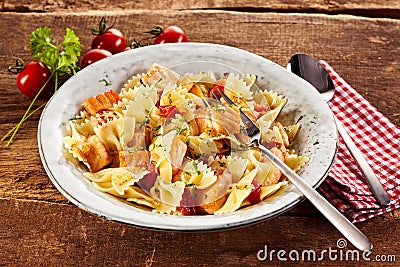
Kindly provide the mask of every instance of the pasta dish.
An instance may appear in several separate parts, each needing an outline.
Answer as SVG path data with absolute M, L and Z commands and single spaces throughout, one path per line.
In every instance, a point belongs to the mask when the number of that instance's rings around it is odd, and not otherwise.
M 172 70 L 154 63 L 146 73 L 135 75 L 127 81 L 119 93 L 111 90 L 86 99 L 82 104 L 82 109 L 77 116 L 69 120 L 68 131 L 63 141 L 69 159 L 84 165 L 87 170 L 83 175 L 90 181 L 95 189 L 112 195 L 146 209 L 163 214 L 189 215 L 220 214 L 230 213 L 266 200 L 287 184 L 285 177 L 257 148 L 248 146 L 249 139 L 246 134 L 246 130 L 240 118 L 239 109 L 254 121 L 261 130 L 260 142 L 295 171 L 300 170 L 309 159 L 293 150 L 292 145 L 300 128 L 300 124 L 284 125 L 276 119 L 287 102 L 285 97 L 271 91 L 258 89 L 255 75 L 236 75 L 228 72 L 218 77 L 214 72 L 187 73 L 181 76 Z M 237 105 L 228 105 L 219 94 L 220 89 Z

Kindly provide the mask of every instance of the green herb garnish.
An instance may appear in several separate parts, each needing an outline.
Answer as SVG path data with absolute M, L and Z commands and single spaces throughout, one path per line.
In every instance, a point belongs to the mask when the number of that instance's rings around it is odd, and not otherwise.
M 217 162 L 220 167 L 224 167 L 225 166 L 225 162 L 219 161 Z
M 186 131 L 187 129 L 188 128 L 181 127 L 177 127 L 179 126 L 175 127 L 175 129 L 177 132 L 177 134 L 180 134 Z
M 157 126 L 153 128 L 153 131 L 158 131 L 162 126 L 161 125 L 157 125 Z
M 30 35 L 30 48 L 33 58 L 42 62 L 47 66 L 51 73 L 48 79 L 38 92 L 31 102 L 18 124 L 15 125 L 8 133 L 4 135 L 1 141 L 8 139 L 7 146 L 11 144 L 13 139 L 21 126 L 31 115 L 45 106 L 45 103 L 32 111 L 33 106 L 39 96 L 50 81 L 54 78 L 54 91 L 58 90 L 59 77 L 66 75 L 74 75 L 79 69 L 78 65 L 77 65 L 81 50 L 79 39 L 71 29 L 67 28 L 62 42 L 58 46 L 54 41 L 51 35 L 51 30 L 47 27 L 41 27 L 33 31 Z
M 145 126 L 150 123 L 150 119 L 148 118 L 147 118 L 143 121 L 142 122 L 139 126 L 139 129 L 141 129 Z
M 83 118 L 79 116 L 78 117 L 70 118 L 69 121 L 82 120 Z M 122 134 L 121 135 L 122 137 Z
M 172 104 L 173 102 L 172 98 L 172 94 L 171 93 L 169 94 L 168 95 L 169 104 Z
M 162 80 L 162 78 L 160 78 L 154 85 L 154 87 L 157 87 L 158 85 Z
M 43 27 L 35 30 L 30 34 L 30 39 L 31 53 L 34 59 L 39 60 L 45 64 L 55 76 L 67 74 L 71 75 L 75 74 L 78 69 L 79 71 L 77 64 L 81 49 L 79 39 L 75 34 L 73 30 L 66 28 L 66 33 L 62 43 L 58 45 L 55 44 L 52 36 L 51 35 L 51 30 L 47 27 Z
M 104 78 L 101 80 L 98 81 L 100 82 L 104 82 L 105 84 L 105 86 L 110 86 L 113 84 Z
M 198 161 L 194 160 L 193 159 L 192 163 L 195 171 L 197 175 L 200 175 L 201 173 L 199 169 L 198 168 Z

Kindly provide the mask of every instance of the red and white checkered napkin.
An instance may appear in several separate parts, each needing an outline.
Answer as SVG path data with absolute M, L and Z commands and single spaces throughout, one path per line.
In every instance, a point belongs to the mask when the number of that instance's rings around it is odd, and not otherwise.
M 360 222 L 393 210 L 400 207 L 400 129 L 392 123 L 349 85 L 325 62 L 320 61 L 332 77 L 336 89 L 334 97 L 329 103 L 331 110 L 342 123 L 354 142 L 359 148 L 391 198 L 391 204 L 387 207 L 380 206 L 371 192 L 366 181 L 343 141 L 340 139 L 338 152 L 333 166 L 327 178 L 319 188 L 329 201 L 347 216 L 351 222 Z

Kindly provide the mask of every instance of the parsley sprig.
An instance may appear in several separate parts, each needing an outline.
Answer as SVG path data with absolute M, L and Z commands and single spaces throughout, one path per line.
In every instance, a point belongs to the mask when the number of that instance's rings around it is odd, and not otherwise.
M 77 64 L 81 49 L 79 38 L 75 34 L 73 30 L 66 28 L 66 32 L 62 44 L 56 45 L 51 34 L 51 30 L 47 27 L 43 27 L 35 30 L 30 34 L 30 39 L 31 53 L 34 58 L 39 60 L 46 64 L 52 73 L 61 76 L 66 74 L 70 75 L 74 75 L 79 68 L 78 68 Z
M 53 37 L 51 35 L 51 30 L 45 26 L 34 30 L 30 35 L 30 43 L 31 53 L 34 59 L 39 60 L 45 64 L 49 68 L 51 75 L 33 99 L 18 124 L 15 125 L 8 133 L 4 135 L 1 141 L 5 141 L 8 137 L 7 147 L 11 144 L 13 139 L 21 126 L 31 115 L 45 106 L 45 103 L 32 111 L 33 106 L 39 96 L 50 81 L 54 78 L 54 91 L 57 91 L 59 86 L 59 77 L 66 75 L 74 75 L 79 69 L 78 63 L 81 51 L 81 47 L 79 39 L 71 29 L 67 28 L 62 42 L 58 46 L 54 41 Z

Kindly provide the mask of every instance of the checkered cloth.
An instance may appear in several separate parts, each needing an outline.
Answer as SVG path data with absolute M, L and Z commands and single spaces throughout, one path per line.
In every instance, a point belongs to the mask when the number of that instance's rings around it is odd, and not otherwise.
M 336 90 L 333 99 L 328 103 L 332 111 L 342 123 L 344 127 L 363 154 L 379 179 L 391 199 L 390 205 L 386 207 L 380 206 L 371 192 L 366 181 L 343 141 L 340 138 L 337 156 L 329 175 L 319 189 L 333 205 L 337 207 L 351 222 L 360 222 L 396 209 L 400 207 L 400 129 L 392 123 L 349 85 L 325 62 L 321 62 L 333 80 Z

